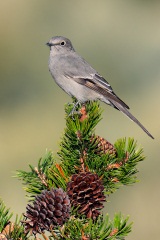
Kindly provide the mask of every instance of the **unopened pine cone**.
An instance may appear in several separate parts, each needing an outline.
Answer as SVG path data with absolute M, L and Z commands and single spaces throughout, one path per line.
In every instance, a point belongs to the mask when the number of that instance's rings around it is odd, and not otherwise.
M 71 205 L 77 208 L 78 206 L 78 212 L 85 215 L 89 218 L 95 219 L 99 216 L 100 212 L 99 210 L 103 208 L 103 202 L 106 201 L 106 198 L 103 191 L 104 187 L 101 180 L 99 178 L 97 174 L 94 174 L 90 172 L 82 172 L 84 173 L 75 174 L 71 177 L 71 181 L 67 183 L 67 193 L 70 199 L 71 203 Z
M 62 226 L 70 216 L 69 211 L 70 213 L 70 201 L 68 195 L 60 188 L 58 189 L 51 189 L 50 191 L 44 190 L 43 190 L 41 194 L 40 194 L 35 197 L 35 200 L 32 205 L 28 204 L 26 208 L 27 210 L 25 214 L 26 220 L 22 222 L 24 223 L 25 233 L 30 232 L 34 234 L 41 233 L 45 230 L 49 231 L 53 229 L 54 227 L 58 226 Z
M 99 136 L 92 135 L 91 140 L 92 142 L 96 144 L 95 149 L 95 153 L 98 155 L 107 154 L 107 153 L 111 155 L 116 155 L 116 150 L 114 146 L 110 142 Z

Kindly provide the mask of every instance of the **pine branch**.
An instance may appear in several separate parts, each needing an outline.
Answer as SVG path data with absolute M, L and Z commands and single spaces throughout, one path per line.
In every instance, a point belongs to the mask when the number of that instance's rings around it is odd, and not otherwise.
M 69 180 L 69 176 L 68 178 L 66 171 L 61 164 L 56 163 L 52 165 L 48 170 L 48 185 L 50 190 L 52 187 L 57 188 L 61 188 L 65 190 L 66 190 L 66 185 Z
M 22 225 L 21 224 L 22 217 L 18 218 L 18 216 L 16 216 L 16 218 L 14 222 L 12 222 L 10 221 L 12 216 L 13 216 L 13 213 L 10 213 L 10 209 L 6 209 L 6 207 L 3 202 L 4 201 L 0 200 L 0 239 L 5 239 L 22 240 L 27 240 L 28 238 L 27 234 L 24 233 L 24 229 Z
M 25 185 L 24 190 L 29 194 L 27 195 L 30 199 L 34 198 L 35 195 L 40 194 L 42 190 L 47 189 L 49 189 L 48 180 L 48 176 L 50 167 L 54 164 L 54 161 L 53 156 L 51 152 L 48 152 L 44 157 L 39 159 L 38 163 L 38 167 L 34 167 L 30 165 L 29 164 L 30 170 L 31 171 L 25 172 L 27 171 L 18 170 L 16 176 L 17 177 L 21 180 L 23 181 L 23 185 Z
M 31 170 L 27 171 L 17 170 L 17 177 L 22 181 L 31 203 L 27 204 L 25 216 L 22 222 L 23 223 L 22 230 L 17 223 L 16 235 L 11 231 L 13 239 L 18 239 L 20 235 L 23 240 L 27 239 L 27 234 L 34 235 L 35 239 L 39 240 L 38 234 L 45 240 L 53 239 L 60 240 L 99 240 L 113 240 L 117 239 L 122 240 L 126 237 L 131 230 L 131 224 L 128 224 L 128 217 L 124 218 L 121 214 L 115 214 L 114 218 L 111 222 L 107 214 L 104 218 L 100 211 L 103 209 L 106 198 L 105 194 L 111 194 L 121 186 L 136 183 L 137 164 L 144 159 L 143 150 L 137 146 L 137 142 L 132 138 L 126 139 L 126 138 L 117 140 L 114 145 L 102 137 L 95 135 L 95 127 L 101 119 L 101 110 L 97 101 L 76 105 L 75 112 L 72 112 L 75 98 L 72 105 L 66 105 L 66 128 L 60 144 L 60 149 L 58 153 L 60 159 L 54 160 L 52 153 L 48 152 L 45 156 L 38 161 L 38 167 L 29 166 Z M 8 222 L 11 216 L 3 223 L 3 228 Z M 0 209 L 4 217 L 5 213 L 2 207 Z M 49 237 L 44 233 L 48 231 Z
M 91 102 L 89 103 L 88 103 L 84 106 L 80 106 L 78 110 L 78 113 L 71 116 L 67 114 L 70 112 L 70 108 L 66 106 L 66 127 L 65 131 L 64 136 L 61 142 L 60 147 L 59 155 L 63 164 L 64 168 L 65 168 L 69 175 L 76 173 L 78 168 L 81 168 L 81 164 L 80 159 L 84 159 L 83 158 L 87 149 L 88 156 L 93 149 L 90 148 L 91 143 L 90 142 L 91 137 L 94 131 L 95 126 L 97 125 L 100 120 L 101 116 L 101 111 L 98 102 Z
M 124 139 L 119 139 L 114 145 L 116 149 L 117 154 L 116 158 L 108 158 L 107 163 L 106 170 L 108 171 L 105 171 L 103 177 L 104 185 L 105 185 L 108 192 L 112 192 L 116 189 L 118 188 L 122 185 L 129 185 L 134 183 L 138 180 L 135 174 L 138 172 L 137 168 L 137 164 L 144 159 L 143 153 L 143 149 L 138 147 L 137 148 L 137 143 L 135 142 L 133 138 L 129 138 L 127 141 L 125 137 Z
M 10 213 L 10 209 L 6 209 L 6 206 L 5 206 L 3 201 L 0 199 L 0 232 L 2 232 L 5 227 L 9 222 L 9 221 L 11 218 L 13 214 L 14 213 Z
M 61 236 L 57 239 L 67 239 L 65 240 L 73 239 L 78 240 L 83 239 L 85 240 L 90 239 L 94 240 L 98 239 L 103 240 L 120 239 L 124 239 L 124 237 L 128 235 L 131 230 L 131 227 L 132 223 L 128 224 L 128 218 L 129 217 L 125 218 L 120 214 L 115 214 L 113 221 L 110 220 L 108 215 L 106 215 L 103 219 L 103 215 L 100 215 L 96 221 L 91 220 L 93 219 L 86 220 L 85 218 L 79 219 L 73 217 L 64 225 L 63 229 L 60 229 Z
M 95 136 L 94 129 L 96 125 L 100 120 L 102 111 L 99 106 L 98 102 L 89 102 L 85 105 L 77 107 L 77 111 L 74 115 L 66 117 L 66 123 L 67 127 L 65 130 L 64 136 L 60 145 L 61 147 L 59 153 L 62 163 L 63 169 L 65 169 L 68 176 L 81 171 L 90 171 L 98 174 L 99 177 L 102 178 L 107 193 L 111 193 L 123 185 L 127 185 L 132 184 L 136 182 L 136 177 L 135 175 L 138 171 L 136 167 L 138 163 L 144 159 L 143 153 L 142 149 L 137 147 L 137 143 L 133 139 L 129 138 L 127 141 L 126 138 L 117 140 L 114 146 L 107 141 L 102 138 Z M 66 106 L 66 114 L 70 113 L 70 107 Z

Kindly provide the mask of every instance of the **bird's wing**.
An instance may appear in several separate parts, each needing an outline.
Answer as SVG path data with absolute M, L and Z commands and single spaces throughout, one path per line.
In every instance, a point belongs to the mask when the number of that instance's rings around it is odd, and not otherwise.
M 117 96 L 113 91 L 110 85 L 109 84 L 104 78 L 97 74 L 92 74 L 91 77 L 86 77 L 88 78 L 82 77 L 74 77 L 76 76 L 69 77 L 71 78 L 80 84 L 84 85 L 89 88 L 103 95 L 108 100 L 112 103 L 113 106 L 122 112 L 126 115 L 133 121 L 139 125 L 150 137 L 154 139 L 154 138 L 142 124 L 128 111 L 129 107 L 119 98 Z
M 108 100 L 116 107 L 117 106 L 113 103 L 115 102 L 119 103 L 122 106 L 128 109 L 130 108 L 114 93 L 112 88 L 108 82 L 101 76 L 97 73 L 95 73 L 93 74 L 87 75 L 86 77 L 84 76 L 76 76 L 71 74 L 71 75 L 66 74 L 66 77 L 68 77 L 72 79 L 78 83 L 87 87 L 103 95 Z

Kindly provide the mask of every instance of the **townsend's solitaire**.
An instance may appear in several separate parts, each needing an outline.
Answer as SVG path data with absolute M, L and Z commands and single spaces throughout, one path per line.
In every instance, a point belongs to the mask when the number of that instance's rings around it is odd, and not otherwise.
M 129 117 L 132 120 L 136 123 L 152 138 L 154 138 L 138 120 L 128 111 L 129 107 L 114 93 L 112 88 L 109 83 L 78 54 L 75 51 L 70 40 L 64 37 L 60 36 L 52 37 L 47 44 L 50 48 L 49 69 L 53 78 L 56 82 L 64 91 L 70 95 L 75 97 L 79 102 L 83 103 L 89 100 L 96 100 L 98 99 L 110 105 L 119 110 Z

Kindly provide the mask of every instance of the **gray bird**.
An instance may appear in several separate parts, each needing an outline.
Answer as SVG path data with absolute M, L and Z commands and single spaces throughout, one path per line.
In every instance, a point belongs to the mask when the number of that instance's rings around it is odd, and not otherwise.
M 154 139 L 154 138 L 142 124 L 128 111 L 129 107 L 115 94 L 112 88 L 108 82 L 94 69 L 79 55 L 75 51 L 70 40 L 61 36 L 57 36 L 52 38 L 46 43 L 50 48 L 49 69 L 52 76 L 58 85 L 67 93 L 71 96 L 74 96 L 79 102 L 83 103 L 89 100 L 100 100 L 113 107 L 119 110 L 129 117 L 132 120 L 140 126 L 150 137 Z

